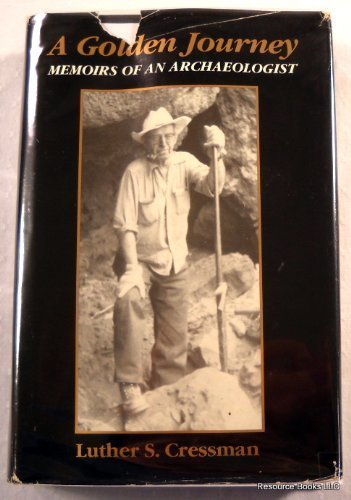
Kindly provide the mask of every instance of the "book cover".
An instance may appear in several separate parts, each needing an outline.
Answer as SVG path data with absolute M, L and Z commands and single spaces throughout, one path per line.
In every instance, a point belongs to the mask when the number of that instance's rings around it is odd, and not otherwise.
M 317 12 L 270 12 L 191 9 L 147 11 L 141 15 L 45 14 L 32 17 L 28 23 L 27 63 L 19 203 L 16 292 L 11 481 L 61 484 L 262 484 L 335 481 L 341 478 L 339 411 L 339 317 L 336 183 L 333 75 L 330 16 Z

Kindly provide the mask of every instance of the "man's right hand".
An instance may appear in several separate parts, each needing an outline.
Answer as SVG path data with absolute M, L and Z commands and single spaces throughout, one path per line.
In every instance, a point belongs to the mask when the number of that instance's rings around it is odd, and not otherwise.
M 142 267 L 138 264 L 127 264 L 125 273 L 121 277 L 118 283 L 118 298 L 122 297 L 130 290 L 134 287 L 138 288 L 142 298 L 145 298 L 145 284 L 144 284 Z

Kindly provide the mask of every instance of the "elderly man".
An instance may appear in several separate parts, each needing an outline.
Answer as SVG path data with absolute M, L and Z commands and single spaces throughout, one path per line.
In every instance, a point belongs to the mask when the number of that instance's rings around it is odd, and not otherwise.
M 188 215 L 190 207 L 189 188 L 212 198 L 214 191 L 214 169 L 201 163 L 191 153 L 174 151 L 178 135 L 190 123 L 190 118 L 184 116 L 174 119 L 164 107 L 148 113 L 141 131 L 132 133 L 132 139 L 143 145 L 145 156 L 137 159 L 128 165 L 121 181 L 115 212 L 114 223 L 125 262 L 125 270 L 119 280 L 118 293 L 114 313 L 115 335 L 115 377 L 121 392 L 125 416 L 142 412 L 148 406 L 140 390 L 143 384 L 142 355 L 142 340 L 145 332 L 144 313 L 145 285 L 147 285 L 154 314 L 154 344 L 151 354 L 151 386 L 154 388 L 175 382 L 185 374 L 187 359 L 187 332 L 188 286 L 187 245 Z M 218 161 L 218 177 L 220 191 L 224 185 L 225 169 L 222 159 L 225 141 L 223 132 L 216 126 L 205 126 L 206 140 L 204 145 L 210 158 L 214 149 Z

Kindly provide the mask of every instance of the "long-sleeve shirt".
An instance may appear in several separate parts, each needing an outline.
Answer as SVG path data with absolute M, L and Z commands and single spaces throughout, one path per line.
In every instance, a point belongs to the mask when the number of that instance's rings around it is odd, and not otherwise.
M 188 252 L 186 239 L 188 228 L 188 215 L 190 207 L 190 198 L 189 191 L 190 187 L 203 194 L 213 198 L 208 182 L 209 167 L 201 163 L 192 155 L 186 152 L 173 152 L 166 166 L 161 167 L 156 164 L 150 162 L 145 158 L 138 159 L 129 164 L 121 180 L 114 218 L 114 226 L 118 232 L 133 231 L 136 236 L 136 245 L 138 260 L 149 265 L 153 271 L 161 275 L 169 275 L 173 266 L 175 274 L 184 266 Z

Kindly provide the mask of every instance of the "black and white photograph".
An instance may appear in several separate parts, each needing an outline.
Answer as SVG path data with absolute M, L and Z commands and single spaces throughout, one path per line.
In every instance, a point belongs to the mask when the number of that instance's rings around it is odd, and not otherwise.
M 80 165 L 78 249 L 76 359 L 76 433 L 171 432 L 264 431 L 263 350 L 260 215 L 258 87 L 232 86 L 176 86 L 114 91 L 81 90 Z

